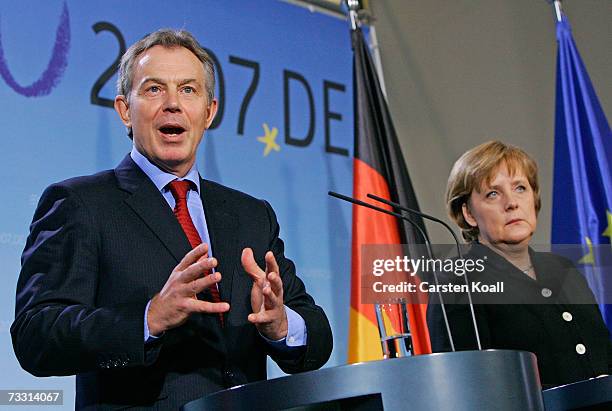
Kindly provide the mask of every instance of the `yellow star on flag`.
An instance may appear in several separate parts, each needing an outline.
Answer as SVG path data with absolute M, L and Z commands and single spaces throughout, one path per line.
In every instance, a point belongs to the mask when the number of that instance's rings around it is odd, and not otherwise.
M 276 138 L 278 133 L 278 129 L 274 126 L 271 131 L 267 123 L 263 123 L 264 132 L 264 136 L 261 136 L 256 139 L 266 145 L 264 149 L 263 156 L 268 156 L 271 150 L 280 151 L 280 146 L 276 142 Z
M 609 209 L 608 211 L 607 209 L 607 217 L 608 225 L 606 229 L 602 234 L 602 236 L 606 236 L 612 238 L 612 214 Z
M 578 261 L 578 264 L 587 264 L 594 265 L 595 263 L 594 259 L 593 246 L 591 239 L 587 236 L 585 238 L 589 252 Z

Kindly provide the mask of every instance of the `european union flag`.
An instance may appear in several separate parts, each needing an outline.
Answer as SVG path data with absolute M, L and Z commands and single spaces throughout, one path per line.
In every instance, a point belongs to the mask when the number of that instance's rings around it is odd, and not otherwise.
M 594 90 L 573 38 L 568 19 L 563 15 L 556 28 L 558 44 L 557 69 L 554 177 L 552 234 L 552 244 L 583 244 L 586 252 L 578 262 L 598 301 L 608 328 L 612 330 L 612 306 L 604 303 L 612 303 L 612 278 L 607 278 L 602 269 L 603 253 L 612 251 L 610 247 L 612 232 L 612 132 Z

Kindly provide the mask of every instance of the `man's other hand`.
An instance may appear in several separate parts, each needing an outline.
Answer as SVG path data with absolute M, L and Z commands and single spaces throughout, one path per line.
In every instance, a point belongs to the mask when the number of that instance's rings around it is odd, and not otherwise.
M 256 263 L 251 248 L 245 248 L 242 253 L 241 261 L 244 269 L 249 274 L 253 281 L 251 293 L 251 302 L 253 313 L 248 316 L 248 321 L 254 324 L 262 335 L 272 340 L 279 340 L 287 337 L 288 327 L 287 317 L 284 305 L 283 296 L 283 286 L 279 271 L 278 265 L 272 252 L 268 251 L 265 256 L 266 267 L 264 272 Z

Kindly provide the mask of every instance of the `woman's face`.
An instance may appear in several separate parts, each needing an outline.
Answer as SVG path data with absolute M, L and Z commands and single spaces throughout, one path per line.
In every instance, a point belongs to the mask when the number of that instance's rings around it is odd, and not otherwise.
M 515 175 L 510 175 L 506 165 L 501 165 L 489 184 L 483 184 L 479 191 L 472 191 L 467 204 L 463 204 L 463 214 L 468 224 L 479 229 L 479 239 L 481 243 L 501 246 L 506 245 L 520 245 L 527 246 L 536 228 L 537 222 L 535 207 L 534 193 L 526 177 L 522 171 L 517 170 Z

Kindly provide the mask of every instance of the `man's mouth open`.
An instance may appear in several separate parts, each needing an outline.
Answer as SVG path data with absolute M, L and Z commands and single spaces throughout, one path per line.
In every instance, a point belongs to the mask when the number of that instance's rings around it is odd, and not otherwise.
M 180 135 L 185 132 L 185 129 L 180 126 L 177 126 L 173 125 L 171 126 L 163 126 L 158 129 L 163 135 L 170 137 L 175 137 Z

